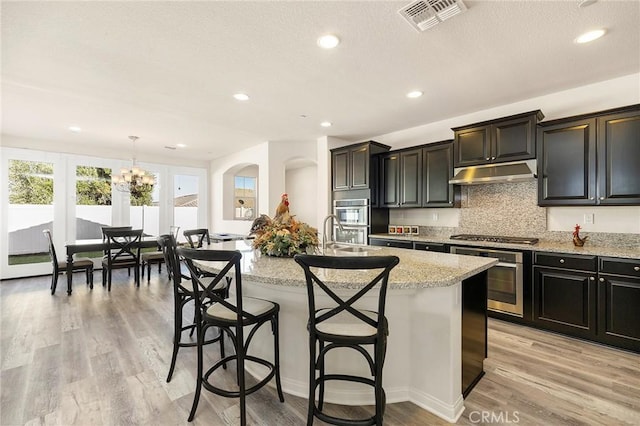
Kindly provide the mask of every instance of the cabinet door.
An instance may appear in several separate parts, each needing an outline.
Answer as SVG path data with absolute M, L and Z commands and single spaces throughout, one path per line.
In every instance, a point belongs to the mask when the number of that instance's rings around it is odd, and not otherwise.
M 534 322 L 540 327 L 580 337 L 594 339 L 596 332 L 596 287 L 595 274 L 568 270 L 534 267 Z
M 423 190 L 422 201 L 422 207 L 454 207 L 454 202 L 456 199 L 456 191 L 459 191 L 459 187 L 449 184 L 449 180 L 453 177 L 453 143 L 431 147 L 427 147 L 423 149 L 423 179 L 422 186 Z
M 422 203 L 422 149 L 416 149 L 418 150 L 404 151 L 400 153 L 400 180 L 399 184 L 400 190 L 400 207 L 421 207 Z
M 538 179 L 538 204 L 542 206 L 553 205 L 595 205 L 596 167 L 595 118 L 586 120 L 540 128 L 538 131 L 537 152 L 539 174 Z
M 454 166 L 457 167 L 490 163 L 491 159 L 490 150 L 491 139 L 490 134 L 491 126 L 485 126 L 455 131 L 454 147 L 455 157 Z
M 399 207 L 400 198 L 399 191 L 399 154 L 382 155 L 380 164 L 381 170 L 381 186 L 380 199 L 378 204 L 382 207 Z
M 602 205 L 620 205 L 629 204 L 640 205 L 640 111 L 611 115 L 598 118 L 598 140 L 597 144 L 598 160 L 598 202 Z
M 506 121 L 499 123 L 493 125 L 492 134 L 493 139 L 491 146 L 491 161 L 510 161 L 531 159 L 535 158 L 536 153 L 535 149 L 536 135 L 536 121 L 535 116 L 530 116 Z
M 337 151 L 332 151 L 332 162 L 333 190 L 345 190 L 349 189 L 350 176 L 349 173 L 349 149 Z
M 612 275 L 602 275 L 599 277 L 598 290 L 598 339 L 602 342 L 629 349 L 640 351 L 640 316 L 639 312 L 640 302 L 640 278 L 623 277 Z
M 353 189 L 358 189 L 369 188 L 369 149 L 367 145 L 355 148 L 350 150 L 350 186 Z

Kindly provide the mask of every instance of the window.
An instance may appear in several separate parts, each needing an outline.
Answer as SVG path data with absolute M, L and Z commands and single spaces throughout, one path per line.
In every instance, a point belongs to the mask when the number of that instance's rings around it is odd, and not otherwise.
M 76 167 L 76 239 L 97 239 L 102 237 L 101 230 L 101 226 L 110 226 L 112 223 L 112 201 L 111 168 L 106 168 L 80 165 Z
M 130 192 L 130 223 L 134 229 L 143 229 L 144 235 L 160 235 L 160 209 L 159 190 L 160 174 L 156 172 L 145 171 L 145 174 L 153 177 L 153 187 L 146 186 L 141 188 L 136 188 Z
M 199 228 L 198 224 L 199 186 L 199 180 L 198 176 L 186 175 L 174 175 L 174 207 L 173 226 L 181 227 L 178 233 L 178 242 L 185 242 L 186 240 L 183 236 L 184 230 Z
M 8 218 L 8 265 L 14 265 L 49 262 L 48 245 L 42 233 L 43 229 L 51 229 L 53 225 L 54 211 L 54 167 L 53 163 L 18 160 L 11 159 L 8 164 L 9 174 L 8 187 L 9 191 Z
M 255 218 L 256 210 L 256 178 L 248 176 L 235 176 L 234 193 L 234 219 L 250 220 Z

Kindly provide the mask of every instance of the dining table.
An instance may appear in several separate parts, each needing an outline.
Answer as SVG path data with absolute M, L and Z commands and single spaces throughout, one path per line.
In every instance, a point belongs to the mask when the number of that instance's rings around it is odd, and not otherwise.
M 68 295 L 72 295 L 72 281 L 73 259 L 74 254 L 79 253 L 107 250 L 118 247 L 112 243 L 111 244 L 101 239 L 83 239 L 73 241 L 66 244 L 67 263 L 66 267 L 67 283 L 67 291 Z M 157 236 L 144 236 L 139 243 L 140 248 L 147 248 L 158 247 Z M 55 294 L 55 289 L 51 292 Z

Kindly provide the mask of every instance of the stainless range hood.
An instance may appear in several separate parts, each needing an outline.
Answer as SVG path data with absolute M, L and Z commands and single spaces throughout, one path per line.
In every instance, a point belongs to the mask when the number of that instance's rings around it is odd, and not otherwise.
M 529 160 L 515 162 L 491 164 L 487 165 L 458 168 L 454 169 L 454 176 L 449 182 L 450 184 L 467 185 L 514 182 L 530 181 L 536 178 L 535 172 L 537 168 L 536 164 L 536 160 Z

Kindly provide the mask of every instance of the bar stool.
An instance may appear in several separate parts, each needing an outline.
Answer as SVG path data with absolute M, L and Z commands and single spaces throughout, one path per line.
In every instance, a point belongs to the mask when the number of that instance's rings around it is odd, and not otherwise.
M 198 353 L 197 382 L 192 408 L 188 420 L 192 421 L 196 412 L 202 387 L 211 392 L 225 397 L 240 398 L 240 421 L 242 426 L 246 426 L 246 396 L 260 389 L 275 377 L 279 401 L 284 402 L 280 377 L 279 354 L 279 304 L 266 300 L 242 296 L 242 281 L 240 265 L 242 254 L 238 251 L 178 248 L 178 254 L 183 257 L 191 274 L 196 311 L 196 327 L 198 339 L 197 349 Z M 234 346 L 235 354 L 223 357 L 203 373 L 203 342 L 205 333 L 209 327 L 217 327 L 229 336 Z M 248 354 L 250 343 L 257 330 L 264 324 L 269 324 L 274 337 L 274 362 Z M 224 367 L 226 363 L 235 360 L 237 365 L 237 390 L 222 389 L 213 384 L 209 377 L 219 368 Z M 259 364 L 268 368 L 268 374 L 248 388 L 245 380 L 245 361 Z M 223 298 L 213 290 L 228 275 L 232 275 L 235 282 L 235 300 Z M 214 276 L 210 283 L 204 283 L 211 277 L 203 275 L 202 271 L 193 261 L 219 262 L 224 265 L 218 274 Z M 245 341 L 244 327 L 251 327 Z M 207 307 L 203 302 L 208 299 L 214 302 Z
M 193 321 L 185 325 L 183 321 L 183 307 L 195 299 L 191 284 L 183 285 L 183 280 L 190 281 L 192 276 L 181 273 L 180 259 L 177 253 L 177 245 L 175 237 L 169 233 L 158 237 L 157 241 L 162 250 L 170 277 L 173 284 L 174 294 L 174 330 L 172 358 L 168 375 L 166 381 L 170 382 L 174 371 L 179 349 L 183 347 L 194 347 L 198 345 L 198 341 L 183 341 L 182 336 L 183 332 L 187 330 L 191 330 L 190 337 L 196 328 L 195 315 Z M 221 357 L 225 356 L 222 334 L 219 332 L 215 336 L 204 341 L 203 344 L 207 344 L 214 343 L 219 341 Z M 211 291 L 221 294 L 224 298 L 228 291 L 228 286 L 231 280 L 225 280 L 220 282 Z M 213 278 L 209 276 L 206 280 L 210 283 Z M 205 304 L 210 304 L 210 301 L 206 301 Z
M 307 426 L 312 425 L 314 417 L 333 425 L 382 425 L 386 399 L 382 383 L 382 372 L 386 350 L 388 331 L 388 323 L 384 313 L 389 272 L 400 262 L 397 256 L 373 256 L 369 257 L 353 256 L 343 257 L 304 255 L 297 255 L 293 258 L 304 270 L 307 286 L 309 309 L 308 329 L 310 338 L 309 343 L 310 359 L 308 409 Z M 365 419 L 343 419 L 326 414 L 323 410 L 325 383 L 329 381 L 341 381 L 363 383 L 373 387 L 375 398 L 375 415 Z M 337 348 L 347 348 L 355 350 L 364 357 L 371 372 L 372 378 L 345 374 L 326 374 L 324 370 L 327 366 L 324 360 L 328 352 Z M 311 268 L 322 268 L 322 276 L 330 280 L 347 270 L 367 270 L 367 277 L 373 277 L 371 281 L 346 299 L 336 294 Z M 353 307 L 355 303 L 370 292 L 378 292 L 377 311 L 360 310 Z M 316 308 L 316 296 L 326 295 L 335 301 L 335 306 L 324 308 Z M 315 402 L 316 388 L 319 388 L 317 406 Z M 365 348 L 372 347 L 373 357 Z

